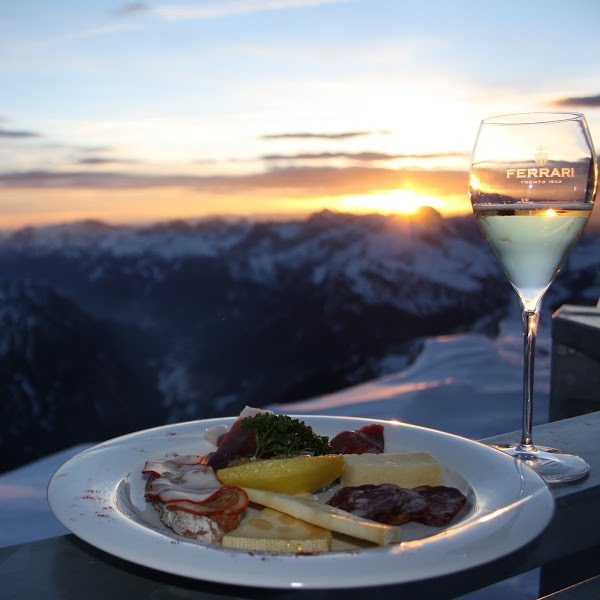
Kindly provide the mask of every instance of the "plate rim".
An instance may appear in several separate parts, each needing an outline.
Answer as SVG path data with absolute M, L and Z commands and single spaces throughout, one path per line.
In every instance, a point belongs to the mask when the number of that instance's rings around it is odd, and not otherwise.
M 91 545 L 120 558 L 167 573 L 219 583 L 265 588 L 336 589 L 407 583 L 461 571 L 501 557 L 519 549 L 534 539 L 546 528 L 554 513 L 554 497 L 542 479 L 522 463 L 483 443 L 443 431 L 393 420 L 335 415 L 288 414 L 294 418 L 310 421 L 319 434 L 318 425 L 343 425 L 339 430 L 375 423 L 390 427 L 394 437 L 402 432 L 440 444 L 461 455 L 472 449 L 478 457 L 483 457 L 505 474 L 513 471 L 514 486 L 518 481 L 524 495 L 503 506 L 495 505 L 492 498 L 494 489 L 483 489 L 465 477 L 474 489 L 476 504 L 474 517 L 465 525 L 461 522 L 448 528 L 445 535 L 366 550 L 334 552 L 311 556 L 264 554 L 204 545 L 168 532 L 159 532 L 137 522 L 118 508 L 118 487 L 125 478 L 134 475 L 131 461 L 113 468 L 102 459 L 132 451 L 146 455 L 144 460 L 157 457 L 144 448 L 136 448 L 135 443 L 140 441 L 150 448 L 157 443 L 176 447 L 178 434 L 189 434 L 196 429 L 200 440 L 205 429 L 222 424 L 231 425 L 237 417 L 218 417 L 163 425 L 118 436 L 85 449 L 63 463 L 50 479 L 47 491 L 48 503 L 55 516 L 67 529 Z M 102 470 L 107 479 L 102 490 L 106 497 L 94 496 L 98 484 L 80 477 L 90 466 Z M 356 561 L 372 566 L 370 576 L 361 567 L 359 575 L 353 567 Z M 508 529 L 502 525 L 506 519 L 517 533 L 507 537 Z M 452 540 L 458 541 L 453 554 Z M 197 567 L 202 560 L 208 564 Z M 115 544 L 115 535 L 121 543 Z M 277 563 L 282 569 L 273 568 Z

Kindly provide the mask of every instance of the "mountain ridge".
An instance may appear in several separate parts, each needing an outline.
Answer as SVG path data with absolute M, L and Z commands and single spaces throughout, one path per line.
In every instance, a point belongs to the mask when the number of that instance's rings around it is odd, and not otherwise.
M 240 221 L 165 222 L 136 227 L 90 222 L 21 230 L 0 238 L 0 315 L 23 312 L 22 318 L 12 321 L 14 339 L 27 333 L 27 320 L 48 318 L 56 326 L 36 329 L 35 347 L 53 348 L 42 356 L 27 354 L 27 348 L 0 355 L 0 390 L 6 407 L 0 438 L 5 460 L 0 471 L 63 446 L 65 434 L 58 431 L 44 443 L 31 448 L 7 427 L 21 413 L 20 430 L 35 432 L 36 411 L 23 411 L 23 396 L 15 391 L 15 377 L 36 392 L 31 402 L 48 408 L 52 401 L 60 405 L 55 414 L 79 414 L 69 421 L 69 444 L 174 421 L 235 414 L 246 404 L 257 406 L 297 401 L 377 377 L 387 356 L 394 355 L 413 361 L 427 337 L 475 330 L 493 336 L 515 295 L 471 218 L 444 219 L 432 210 L 413 217 L 362 216 L 324 211 L 303 220 L 259 223 Z M 590 234 L 574 250 L 569 267 L 550 290 L 547 306 L 565 302 L 594 303 L 600 293 L 598 271 L 600 238 Z M 65 390 L 62 374 L 85 355 L 89 360 L 62 395 L 53 390 Z M 100 418 L 116 399 L 129 410 L 114 411 L 114 424 Z M 79 337 L 56 334 L 57 326 L 64 332 L 69 321 L 76 323 Z M 93 356 L 114 358 L 115 364 L 94 361 Z M 39 306 L 25 300 L 40 296 Z M 91 381 L 103 393 L 92 393 Z M 42 312 L 44 302 L 53 309 Z

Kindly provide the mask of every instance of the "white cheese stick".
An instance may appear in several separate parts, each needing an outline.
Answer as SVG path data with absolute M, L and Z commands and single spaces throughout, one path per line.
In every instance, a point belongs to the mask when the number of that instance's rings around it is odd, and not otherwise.
M 251 502 L 274 509 L 323 528 L 380 545 L 400 542 L 400 527 L 381 524 L 370 520 L 358 517 L 352 514 L 334 507 L 296 496 L 248 488 L 244 488 Z

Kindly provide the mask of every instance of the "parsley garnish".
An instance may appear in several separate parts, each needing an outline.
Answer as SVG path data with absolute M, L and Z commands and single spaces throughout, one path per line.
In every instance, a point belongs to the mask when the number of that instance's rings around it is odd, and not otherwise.
M 242 429 L 251 429 L 255 431 L 257 438 L 257 444 L 254 458 L 280 458 L 293 457 L 301 454 L 324 455 L 337 453 L 329 446 L 329 438 L 325 436 L 318 436 L 309 425 L 297 419 L 293 419 L 287 415 L 277 415 L 272 413 L 264 412 L 243 419 L 241 423 Z

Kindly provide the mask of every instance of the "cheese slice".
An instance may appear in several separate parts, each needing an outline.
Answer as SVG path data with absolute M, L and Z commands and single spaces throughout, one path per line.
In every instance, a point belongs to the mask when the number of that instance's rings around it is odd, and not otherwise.
M 271 508 L 326 529 L 380 545 L 384 545 L 400 541 L 400 527 L 381 524 L 371 520 L 358 517 L 350 513 L 322 503 L 296 496 L 248 488 L 243 488 L 252 502 Z
M 404 453 L 390 453 L 374 454 L 368 453 L 357 455 L 344 455 L 344 469 L 339 482 L 344 486 L 358 486 L 368 484 L 392 483 L 404 488 L 412 488 L 423 485 L 441 485 L 441 463 L 428 452 L 406 452 Z
M 255 551 L 263 551 L 283 553 L 308 553 L 329 551 L 331 547 L 331 531 L 295 518 L 288 514 L 266 507 L 261 513 L 223 536 L 222 546 Z

